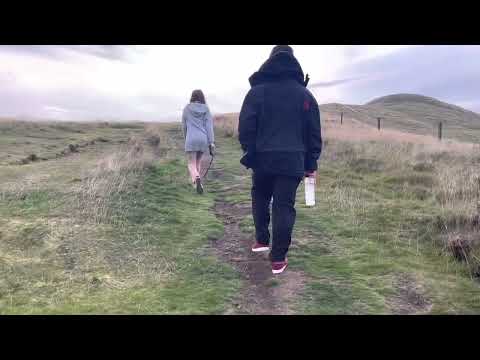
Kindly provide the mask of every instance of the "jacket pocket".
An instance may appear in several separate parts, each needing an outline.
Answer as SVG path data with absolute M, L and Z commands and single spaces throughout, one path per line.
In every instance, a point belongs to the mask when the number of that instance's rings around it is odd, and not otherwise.
M 254 154 L 247 152 L 242 156 L 241 160 L 240 158 L 240 163 L 248 169 L 254 168 L 255 164 L 255 158 Z

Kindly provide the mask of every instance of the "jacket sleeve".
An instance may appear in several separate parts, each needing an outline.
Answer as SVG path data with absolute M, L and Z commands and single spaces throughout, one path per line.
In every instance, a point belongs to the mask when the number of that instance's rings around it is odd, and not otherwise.
M 214 143 L 214 131 L 213 118 L 210 112 L 210 110 L 207 111 L 206 121 L 206 125 L 208 144 L 210 145 Z
M 319 160 L 322 150 L 322 142 L 321 125 L 320 112 L 319 107 L 314 97 L 312 96 L 310 97 L 311 105 L 309 110 L 307 113 L 307 119 L 306 144 L 307 150 L 305 156 L 305 171 L 316 171 L 318 168 L 317 161 Z
M 249 152 L 253 153 L 255 149 L 258 116 L 260 112 L 260 100 L 256 89 L 252 88 L 247 94 L 242 105 L 239 117 L 238 132 L 238 138 L 244 152 Z
M 184 108 L 182 115 L 182 129 L 184 140 L 186 140 L 187 131 L 186 118 L 186 111 Z

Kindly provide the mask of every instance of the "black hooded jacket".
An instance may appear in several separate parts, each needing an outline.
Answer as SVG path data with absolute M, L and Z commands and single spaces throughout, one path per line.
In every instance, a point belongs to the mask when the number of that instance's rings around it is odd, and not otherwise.
M 322 143 L 319 107 L 313 95 L 306 88 L 304 82 L 304 74 L 300 65 L 294 56 L 288 53 L 278 53 L 266 61 L 259 70 L 250 77 L 251 88 L 243 103 L 239 120 L 239 140 L 246 155 L 242 159 L 241 164 L 256 171 L 293 176 L 303 176 L 304 172 L 317 170 L 317 163 L 322 150 Z

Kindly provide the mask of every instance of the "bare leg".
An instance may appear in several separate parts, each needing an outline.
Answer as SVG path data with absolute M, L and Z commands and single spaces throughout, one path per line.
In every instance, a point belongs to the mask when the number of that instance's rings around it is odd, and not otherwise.
M 200 176 L 197 168 L 196 153 L 192 152 L 187 153 L 188 170 L 189 170 L 192 182 L 193 183 L 194 183 L 196 178 Z
M 196 155 L 196 168 L 199 175 L 200 177 L 201 171 L 201 162 L 203 154 L 202 152 L 197 152 Z

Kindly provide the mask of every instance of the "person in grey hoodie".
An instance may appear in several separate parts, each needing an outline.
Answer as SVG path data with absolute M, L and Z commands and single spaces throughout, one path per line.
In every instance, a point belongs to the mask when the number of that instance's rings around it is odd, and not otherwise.
M 185 139 L 185 151 L 187 155 L 188 167 L 193 186 L 196 187 L 198 193 L 203 194 L 203 187 L 201 181 L 201 162 L 203 154 L 209 150 L 212 157 L 215 147 L 214 142 L 213 119 L 205 100 L 205 96 L 201 90 L 193 90 L 190 102 L 184 109 L 182 118 L 184 141 Z

